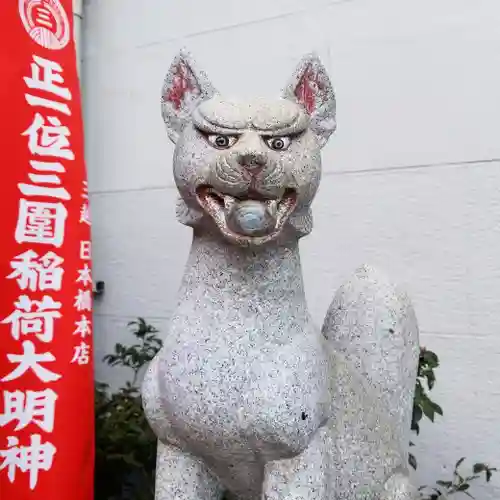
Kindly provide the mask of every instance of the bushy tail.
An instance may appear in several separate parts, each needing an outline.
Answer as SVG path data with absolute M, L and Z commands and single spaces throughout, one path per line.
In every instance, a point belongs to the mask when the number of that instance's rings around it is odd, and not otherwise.
M 385 275 L 366 265 L 359 268 L 348 282 L 341 286 L 334 298 L 327 313 L 322 330 L 332 349 L 347 360 L 353 369 L 373 386 L 387 412 L 397 427 L 397 438 L 402 450 L 408 449 L 413 401 L 418 363 L 419 350 L 418 327 L 413 308 L 406 294 L 390 283 Z

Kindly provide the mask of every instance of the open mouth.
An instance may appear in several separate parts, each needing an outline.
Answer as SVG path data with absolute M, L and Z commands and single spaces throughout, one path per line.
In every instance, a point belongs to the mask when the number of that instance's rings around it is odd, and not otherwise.
M 234 242 L 242 244 L 261 244 L 272 240 L 280 233 L 288 218 L 295 208 L 297 201 L 296 191 L 292 189 L 286 189 L 281 198 L 272 198 L 266 197 L 256 191 L 250 190 L 243 196 L 237 197 L 222 193 L 209 186 L 203 185 L 196 190 L 198 201 L 205 212 L 210 215 L 224 236 Z

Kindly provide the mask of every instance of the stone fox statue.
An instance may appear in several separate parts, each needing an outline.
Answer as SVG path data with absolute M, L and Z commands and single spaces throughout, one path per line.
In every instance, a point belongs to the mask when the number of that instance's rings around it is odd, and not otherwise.
M 409 478 L 407 450 L 418 357 L 418 328 L 408 297 L 371 267 L 362 266 L 335 295 L 321 330 L 312 323 L 306 302 L 297 240 L 312 230 L 311 205 L 321 178 L 320 151 L 336 127 L 334 91 L 324 67 L 315 55 L 304 57 L 279 100 L 231 100 L 222 98 L 186 52 L 181 52 L 174 60 L 163 85 L 162 112 L 170 139 L 176 144 L 172 169 L 180 196 L 176 210 L 179 221 L 193 228 L 193 240 L 176 305 L 162 348 L 148 368 L 142 387 L 144 412 L 159 439 L 156 478 L 156 500 L 218 500 L 224 495 L 237 500 L 277 499 L 338 500 L 409 500 L 417 497 Z

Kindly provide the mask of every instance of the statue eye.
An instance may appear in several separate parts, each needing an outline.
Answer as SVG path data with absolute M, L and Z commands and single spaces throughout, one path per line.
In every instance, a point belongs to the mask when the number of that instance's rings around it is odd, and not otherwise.
M 266 138 L 264 139 L 269 148 L 276 151 L 282 151 L 286 150 L 289 146 L 291 142 L 291 138 L 287 136 L 282 136 L 284 137 L 274 137 Z
M 207 135 L 207 139 L 210 144 L 214 147 L 218 149 L 227 149 L 233 146 L 238 140 L 238 136 L 228 135 L 215 134 Z

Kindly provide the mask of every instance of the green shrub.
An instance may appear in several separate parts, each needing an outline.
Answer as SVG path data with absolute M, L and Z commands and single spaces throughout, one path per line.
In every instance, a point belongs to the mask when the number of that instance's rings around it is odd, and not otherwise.
M 103 360 L 111 366 L 121 366 L 129 368 L 132 373 L 132 380 L 116 392 L 110 393 L 108 385 L 97 382 L 95 388 L 95 426 L 96 430 L 95 479 L 95 500 L 154 500 L 154 475 L 156 459 L 156 438 L 149 426 L 143 413 L 138 383 L 139 372 L 155 355 L 161 346 L 161 340 L 156 336 L 157 330 L 140 318 L 135 322 L 129 323 L 138 342 L 133 345 L 126 347 L 121 344 L 116 344 L 114 353 L 106 356 Z

